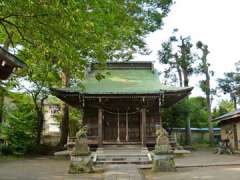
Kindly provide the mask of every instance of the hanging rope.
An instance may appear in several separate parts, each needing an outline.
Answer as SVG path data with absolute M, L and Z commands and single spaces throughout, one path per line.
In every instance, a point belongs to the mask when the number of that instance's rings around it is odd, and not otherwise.
M 105 109 L 103 109 L 103 111 L 111 114 L 120 115 L 126 115 L 126 112 L 122 113 L 118 112 L 113 112 L 109 110 Z M 128 112 L 128 115 L 134 114 L 138 114 L 136 113 L 140 112 L 140 110 L 139 110 L 132 112 Z

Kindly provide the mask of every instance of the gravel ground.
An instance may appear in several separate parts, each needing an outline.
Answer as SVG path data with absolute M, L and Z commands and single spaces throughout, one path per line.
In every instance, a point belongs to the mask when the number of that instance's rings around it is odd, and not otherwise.
M 149 170 L 145 170 L 144 172 L 146 179 L 153 180 L 239 180 L 240 178 L 240 166 L 213 166 L 209 167 L 203 167 L 185 168 L 181 168 L 176 171 L 178 172 L 164 173 L 153 173 Z
M 98 180 L 102 179 L 102 172 L 100 173 L 87 174 L 79 175 L 71 175 L 67 173 L 69 164 L 69 160 L 56 159 L 52 157 L 42 157 L 40 158 L 25 159 L 15 160 L 8 160 L 0 161 L 0 180 L 74 180 L 78 179 L 87 180 Z
M 240 180 L 240 155 L 218 155 L 214 154 L 210 151 L 196 151 L 198 152 L 193 152 L 190 156 L 182 158 L 177 158 L 176 161 L 177 166 L 180 167 L 177 172 L 169 173 L 153 173 L 149 170 L 143 171 L 146 176 L 146 179 L 153 180 L 209 180 Z M 67 173 L 69 164 L 69 160 L 60 159 L 56 159 L 52 157 L 40 157 L 36 158 L 14 159 L 6 160 L 8 159 L 0 159 L 0 180 L 73 180 L 77 179 L 88 180 L 99 180 L 103 179 L 105 173 L 98 171 L 97 173 L 80 175 L 70 175 Z M 202 167 L 194 167 L 196 166 L 204 166 Z

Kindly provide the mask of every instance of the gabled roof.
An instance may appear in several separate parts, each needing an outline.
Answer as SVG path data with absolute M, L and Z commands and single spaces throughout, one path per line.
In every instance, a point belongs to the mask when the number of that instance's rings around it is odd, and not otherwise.
M 84 81 L 82 81 L 83 88 L 77 87 L 73 87 L 65 89 L 52 89 L 53 94 L 61 99 L 68 100 L 65 96 L 80 96 L 82 95 L 86 97 L 89 96 L 121 96 L 126 95 L 141 96 L 152 95 L 159 96 L 162 94 L 168 95 L 172 100 L 166 98 L 166 101 L 173 101 L 169 104 L 172 104 L 186 96 L 190 93 L 193 88 L 192 87 L 182 88 L 168 86 L 161 84 L 158 76 L 154 70 L 152 62 L 122 62 L 118 63 L 107 63 L 107 69 L 100 72 L 106 76 L 103 79 L 98 81 L 95 76 L 99 71 L 95 68 L 98 64 L 93 65 L 92 69 Z
M 61 89 L 70 92 L 79 92 L 82 94 L 95 94 L 93 95 L 102 94 L 151 94 L 169 92 L 175 92 L 184 90 L 188 90 L 191 88 L 179 88 L 171 86 L 162 85 L 159 80 L 158 75 L 151 70 L 145 69 L 146 70 L 138 69 L 131 69 L 133 70 L 127 69 L 107 70 L 101 73 L 107 74 L 104 79 L 98 81 L 95 77 L 95 73 L 91 73 L 87 78 L 87 79 L 82 82 L 83 88 L 79 87 L 74 87 L 67 89 Z

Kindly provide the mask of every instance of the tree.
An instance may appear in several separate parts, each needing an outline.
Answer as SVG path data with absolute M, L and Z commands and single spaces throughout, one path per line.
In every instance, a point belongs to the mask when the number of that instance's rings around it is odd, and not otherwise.
M 205 75 L 205 80 L 203 80 L 200 82 L 200 86 L 203 92 L 205 93 L 207 102 L 208 116 L 208 122 L 209 136 L 209 140 L 211 145 L 214 145 L 214 135 L 212 123 L 212 119 L 211 104 L 211 95 L 213 91 L 212 92 L 210 84 L 210 80 L 211 74 L 213 77 L 213 72 L 209 70 L 209 67 L 210 65 L 207 60 L 207 57 L 209 53 L 208 46 L 203 44 L 201 41 L 198 41 L 196 45 L 198 49 L 200 49 L 202 52 L 201 62 L 199 65 L 198 69 L 199 73 L 201 73 Z
M 19 94 L 9 93 L 6 99 L 8 103 L 6 108 L 7 108 L 5 121 L 1 124 L 0 129 L 0 133 L 1 131 L 0 137 L 6 144 L 8 148 L 9 149 L 15 153 L 19 154 L 20 153 L 27 153 L 31 152 L 34 148 L 35 144 L 36 132 L 36 125 L 35 120 L 36 116 L 31 99 L 27 96 L 22 94 Z
M 192 53 L 192 49 L 193 45 L 190 37 L 184 37 L 182 36 L 178 37 L 174 34 L 179 30 L 175 29 L 173 33 L 175 33 L 170 37 L 168 41 L 163 43 L 162 45 L 162 49 L 158 51 L 159 57 L 159 59 L 160 63 L 165 64 L 169 66 L 169 69 L 164 72 L 170 73 L 174 73 L 176 69 L 178 76 L 180 86 L 188 87 L 189 85 L 189 78 L 193 73 L 193 65 L 196 59 L 194 58 L 194 54 Z M 186 144 L 190 145 L 191 143 L 191 136 L 190 121 L 189 116 L 186 120 Z
M 28 65 L 28 68 L 23 69 L 18 75 L 16 78 L 17 82 L 18 80 L 17 86 L 19 90 L 22 90 L 28 93 L 32 99 L 35 111 L 37 116 L 36 117 L 36 144 L 39 145 L 40 143 L 42 132 L 44 120 L 44 102 L 47 98 L 50 92 L 49 91 L 49 87 L 53 86 L 54 85 L 59 84 L 60 80 L 57 73 L 54 69 L 48 58 L 52 58 L 48 56 L 47 56 L 46 52 L 42 51 L 43 52 L 34 51 L 34 49 L 31 49 L 26 45 L 19 55 L 20 57 L 24 57 L 25 60 Z M 22 83 L 18 82 L 20 81 L 24 83 Z
M 218 117 L 223 115 L 229 112 L 233 112 L 235 110 L 234 105 L 235 104 L 231 101 L 226 100 L 222 100 L 219 105 L 219 106 L 213 109 L 213 113 L 212 114 L 213 118 L 218 118 Z
M 132 54 L 136 52 L 146 53 L 145 45 L 143 37 L 150 32 L 154 31 L 162 26 L 162 20 L 168 13 L 173 0 L 150 0 L 136 1 L 120 0 L 107 1 L 109 0 L 95 1 L 84 0 L 82 1 L 73 0 L 65 1 L 45 1 L 31 0 L 26 2 L 18 1 L 5 1 L 0 4 L 0 32 L 6 36 L 10 37 L 8 32 L 14 32 L 15 38 L 10 38 L 12 46 L 19 44 L 25 47 L 27 43 L 31 48 L 39 51 L 48 52 L 52 57 L 48 59 L 54 60 L 53 64 L 57 66 L 57 70 L 61 75 L 63 83 L 63 87 L 69 87 L 71 84 L 71 79 L 84 79 L 86 63 L 93 61 L 97 61 L 103 64 L 108 60 L 118 59 L 128 59 L 132 58 Z M 66 142 L 68 133 L 68 107 L 65 103 L 62 123 L 61 144 L 62 147 Z
M 235 65 L 235 70 L 234 72 L 230 72 L 224 73 L 224 78 L 219 78 L 217 79 L 218 85 L 218 87 L 222 90 L 224 94 L 229 94 L 231 99 L 234 104 L 235 110 L 237 109 L 237 104 L 239 100 L 240 90 L 240 79 L 239 68 L 240 62 L 237 62 Z
M 158 51 L 159 59 L 160 63 L 163 64 L 168 65 L 168 69 L 165 72 L 165 76 L 168 77 L 170 76 L 168 74 L 177 72 L 179 81 L 180 87 L 185 86 L 183 87 L 188 87 L 189 85 L 189 76 L 191 76 L 193 72 L 193 68 L 192 66 L 195 60 L 194 58 L 194 54 L 192 52 L 192 48 L 193 46 L 191 42 L 191 38 L 189 37 L 182 37 L 184 36 L 177 37 L 175 34 L 178 30 L 174 30 L 174 35 L 169 38 L 169 40 L 163 43 L 162 46 L 161 50 Z
M 203 128 L 207 126 L 207 103 L 205 98 L 201 97 L 192 97 L 187 99 L 186 99 L 167 109 L 163 109 L 163 117 L 165 121 L 163 121 L 165 128 L 166 126 L 170 132 L 173 128 L 184 128 L 185 126 L 186 119 L 190 117 L 192 127 L 199 128 Z

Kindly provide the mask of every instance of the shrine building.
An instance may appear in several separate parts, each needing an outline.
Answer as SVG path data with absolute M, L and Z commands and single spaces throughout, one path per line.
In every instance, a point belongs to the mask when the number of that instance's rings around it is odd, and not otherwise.
M 97 80 L 95 76 L 99 73 L 98 64 L 92 64 L 86 78 L 82 83 L 83 87 L 73 87 L 65 89 L 52 88 L 52 93 L 63 101 L 72 106 L 83 110 L 83 122 L 87 127 L 87 136 L 89 145 L 94 145 L 100 147 L 104 145 L 114 145 L 137 144 L 145 146 L 154 144 L 156 137 L 156 128 L 161 125 L 161 120 L 160 109 L 169 107 L 176 103 L 191 93 L 192 87 L 186 87 L 182 88 L 164 85 L 160 83 L 159 77 L 155 70 L 152 62 L 111 62 L 106 65 L 106 69 L 100 72 L 106 76 L 101 80 Z

